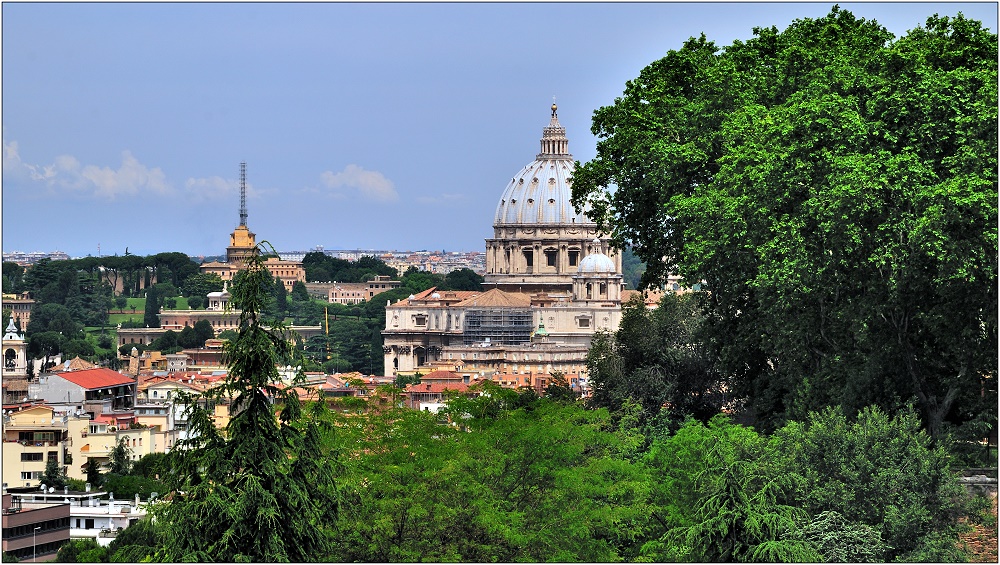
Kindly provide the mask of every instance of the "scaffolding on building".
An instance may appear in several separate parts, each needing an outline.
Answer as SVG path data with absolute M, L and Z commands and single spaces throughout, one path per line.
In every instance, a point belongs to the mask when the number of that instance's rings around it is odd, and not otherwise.
M 487 343 L 494 345 L 520 345 L 530 342 L 533 327 L 531 310 L 526 308 L 500 308 L 473 309 L 465 312 L 463 333 L 463 345 L 473 345 Z

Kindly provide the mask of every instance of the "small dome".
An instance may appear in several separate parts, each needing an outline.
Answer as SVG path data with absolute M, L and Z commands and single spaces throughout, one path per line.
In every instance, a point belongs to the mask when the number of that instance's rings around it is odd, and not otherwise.
M 593 253 L 585 257 L 580 263 L 578 271 L 581 274 L 604 273 L 616 274 L 616 266 L 614 261 L 609 257 L 602 253 Z

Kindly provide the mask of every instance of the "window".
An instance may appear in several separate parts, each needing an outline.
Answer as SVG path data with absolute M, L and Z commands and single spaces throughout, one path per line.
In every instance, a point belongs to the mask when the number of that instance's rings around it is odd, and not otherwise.
M 21 461 L 25 462 L 36 461 L 42 461 L 43 459 L 42 453 L 38 452 L 34 453 L 21 453 Z
M 569 266 L 574 267 L 578 265 L 579 254 L 579 250 L 571 250 L 568 252 Z
M 42 471 L 21 471 L 21 479 L 27 481 L 39 479 L 42 475 Z
M 578 327 L 583 328 L 589 328 L 590 326 L 590 319 L 588 318 L 582 318 L 578 319 Z
M 549 267 L 555 267 L 557 258 L 557 250 L 553 249 L 546 249 L 544 253 L 546 258 L 546 265 Z
M 533 267 L 533 250 L 529 249 L 523 249 L 523 253 L 525 260 L 526 266 L 529 268 Z
M 607 284 L 605 283 L 600 283 L 600 294 L 603 296 L 607 294 Z
M 47 454 L 47 460 L 54 460 L 58 461 L 58 452 L 56 451 L 48 451 Z

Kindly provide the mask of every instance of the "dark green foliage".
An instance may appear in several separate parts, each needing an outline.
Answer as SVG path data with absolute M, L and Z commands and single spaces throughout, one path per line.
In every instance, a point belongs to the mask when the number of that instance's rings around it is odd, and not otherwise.
M 152 478 L 159 474 L 166 474 L 169 470 L 167 461 L 168 457 L 166 453 L 155 452 L 146 454 L 134 463 L 131 472 L 132 475 Z
M 126 500 L 131 499 L 138 493 L 142 499 L 148 499 L 151 494 L 155 492 L 161 495 L 165 493 L 167 489 L 166 485 L 163 481 L 133 474 L 121 475 L 110 472 L 103 477 L 102 489 L 114 493 L 117 499 Z
M 621 323 L 615 335 L 600 333 L 595 336 L 587 358 L 592 395 L 588 402 L 591 407 L 605 407 L 617 414 L 630 399 L 642 405 L 641 423 L 649 423 L 663 411 L 678 425 L 689 414 L 704 422 L 721 411 L 728 399 L 725 392 L 731 387 L 715 366 L 712 353 L 704 347 L 699 335 L 705 320 L 700 310 L 702 296 L 698 294 L 665 294 L 657 310 L 648 310 L 639 296 L 624 305 Z
M 132 563 L 147 562 L 152 560 L 163 541 L 162 533 L 153 522 L 150 517 L 145 517 L 121 531 L 107 547 L 108 562 L 117 563 Z
M 59 489 L 66 485 L 67 477 L 63 470 L 55 458 L 49 458 L 46 463 L 46 466 L 40 481 L 48 487 L 52 487 Z
M 161 281 L 154 285 L 158 296 L 162 298 L 175 297 L 179 296 L 180 293 L 176 286 L 169 282 L 163 282 Z
M 42 356 L 52 356 L 58 354 L 61 350 L 63 339 L 60 333 L 55 331 L 36 333 L 29 338 L 27 352 L 31 358 L 38 358 Z
M 625 283 L 625 287 L 629 289 L 639 289 L 642 276 L 646 269 L 645 264 L 635 254 L 629 246 L 622 250 L 622 263 L 623 279 Z
M 283 320 L 287 315 L 289 310 L 288 293 L 283 281 L 279 278 L 275 277 L 272 290 L 273 302 L 272 309 L 270 313 L 273 318 L 277 320 Z
M 198 274 L 198 264 L 187 255 L 179 252 L 164 252 L 145 258 L 147 264 L 153 267 L 157 279 L 161 284 L 169 281 L 175 288 L 182 288 L 189 278 Z
M 178 338 L 179 338 L 178 333 L 172 330 L 168 330 L 150 344 L 150 349 L 155 350 L 163 351 L 175 348 L 179 345 Z M 189 335 L 193 335 L 193 329 L 190 329 Z
M 159 319 L 158 315 L 161 307 L 161 299 L 155 286 L 147 289 L 145 298 L 144 313 L 143 321 L 147 327 L 154 328 L 159 327 Z
M 302 262 L 307 281 L 314 282 L 364 282 L 373 279 L 376 275 L 395 277 L 399 274 L 379 259 L 369 256 L 365 256 L 354 262 L 331 257 L 321 252 L 310 252 L 305 255 Z
M 110 453 L 108 467 L 109 473 L 121 476 L 128 475 L 131 469 L 132 463 L 131 455 L 133 450 L 129 447 L 125 438 L 121 437 Z M 106 483 L 109 477 L 105 477 Z
M 205 306 L 207 300 L 205 297 L 195 296 L 194 295 L 186 297 L 188 304 L 189 309 L 196 310 L 201 308 Z
M 467 268 L 463 268 L 449 272 L 445 277 L 444 285 L 440 288 L 443 290 L 452 290 L 481 291 L 484 277 Z
M 620 247 L 630 244 L 647 266 L 644 281 L 665 282 L 668 271 L 707 285 L 710 341 L 738 393 L 750 396 L 759 424 L 770 430 L 824 406 L 841 405 L 850 415 L 873 403 L 894 411 L 915 397 L 928 431 L 941 437 L 947 424 L 983 418 L 995 427 L 997 356 L 997 36 L 975 20 L 934 17 L 896 41 L 883 27 L 836 7 L 825 18 L 796 20 L 786 29 L 756 28 L 752 39 L 720 49 L 702 35 L 645 68 L 613 105 L 595 111 L 593 131 L 599 137 L 597 158 L 576 168 L 572 185 L 577 203 L 589 202 Z
M 292 300 L 297 301 L 307 301 L 311 299 L 308 293 L 308 291 L 305 285 L 302 281 L 296 281 L 293 285 L 291 296 Z
M 94 562 L 81 560 L 81 556 L 86 554 L 85 559 L 91 559 L 103 549 L 99 545 L 94 538 L 86 538 L 84 539 L 76 539 L 68 541 L 67 543 L 60 547 L 56 555 L 55 561 L 61 563 Z
M 241 309 L 239 334 L 225 345 L 225 357 L 230 369 L 223 385 L 206 394 L 206 398 L 232 398 L 233 413 L 223 437 L 215 427 L 207 411 L 195 404 L 190 407 L 189 426 L 193 436 L 171 453 L 173 500 L 156 510 L 157 521 L 164 524 L 165 542 L 160 548 L 156 559 L 171 561 L 303 561 L 326 560 L 330 554 L 329 520 L 336 518 L 337 500 L 330 460 L 317 458 L 323 406 L 304 418 L 295 392 L 274 386 L 280 380 L 276 366 L 288 363 L 290 350 L 282 325 L 263 318 L 275 283 L 258 252 L 235 279 L 232 289 L 234 307 Z M 271 399 L 283 408 L 276 420 Z
M 69 309 L 61 304 L 49 303 L 34 306 L 27 330 L 29 334 L 44 332 L 61 332 L 66 338 L 70 339 L 81 336 L 83 326 L 74 320 Z
M 200 320 L 193 325 L 197 339 L 197 347 L 202 347 L 207 340 L 215 337 L 211 323 L 207 320 Z
M 16 294 L 21 292 L 22 280 L 25 272 L 25 268 L 13 262 L 2 262 L 3 290 L 4 293 L 14 293 Z
M 222 291 L 224 286 L 222 279 L 216 274 L 199 274 L 190 275 L 185 281 L 181 287 L 184 295 L 189 298 L 195 297 L 204 299 L 209 293 L 214 292 Z
M 223 330 L 218 336 L 219 339 L 230 340 L 234 339 L 238 337 L 238 333 L 234 330 Z
M 96 459 L 88 456 L 86 464 L 86 482 L 89 482 L 95 488 L 100 487 L 103 481 L 103 477 Z
M 106 333 L 102 333 L 98 339 L 98 346 L 103 349 L 112 349 L 113 345 L 112 339 L 110 335 Z
M 2 563 L 15 563 L 20 562 L 20 560 L 4 551 L 2 554 Z
M 933 531 L 945 531 L 958 520 L 962 493 L 949 466 L 948 455 L 942 447 L 932 445 L 931 439 L 921 428 L 919 419 L 913 410 L 890 417 L 877 408 L 870 407 L 860 411 L 855 422 L 849 422 L 840 411 L 832 408 L 813 414 L 803 423 L 791 422 L 775 434 L 775 449 L 785 455 L 787 467 L 783 473 L 796 483 L 799 494 L 798 504 L 814 517 L 826 511 L 836 511 L 847 523 L 868 525 L 875 529 L 888 546 L 886 554 L 877 556 L 875 560 L 892 560 L 917 549 L 921 538 Z
M 175 345 L 185 348 L 189 348 L 196 347 L 198 340 L 194 328 L 190 326 L 185 326 L 178 335 L 176 335 Z
M 800 529 L 808 520 L 806 512 L 790 503 L 791 485 L 780 472 L 773 452 L 767 449 L 767 442 L 752 429 L 730 423 L 726 418 L 718 416 L 706 425 L 691 419 L 674 435 L 653 443 L 648 456 L 648 464 L 657 470 L 660 479 L 655 486 L 655 503 L 661 507 L 653 513 L 664 532 L 642 547 L 643 557 L 656 561 L 817 561 L 820 554 L 808 543 L 799 538 Z

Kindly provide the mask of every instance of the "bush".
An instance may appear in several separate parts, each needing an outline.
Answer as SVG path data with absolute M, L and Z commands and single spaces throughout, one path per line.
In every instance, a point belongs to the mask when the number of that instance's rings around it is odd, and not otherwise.
M 110 493 L 114 493 L 115 497 L 120 500 L 131 499 L 137 494 L 143 499 L 148 499 L 151 493 L 156 492 L 162 494 L 166 493 L 167 489 L 165 484 L 158 480 L 140 476 L 128 475 L 119 475 L 110 473 L 104 476 L 102 489 Z
M 99 549 L 103 549 L 99 545 L 93 538 L 71 540 L 65 544 L 58 550 L 55 561 L 61 563 L 84 562 L 94 562 L 92 561 L 84 561 L 80 560 L 81 554 Z

